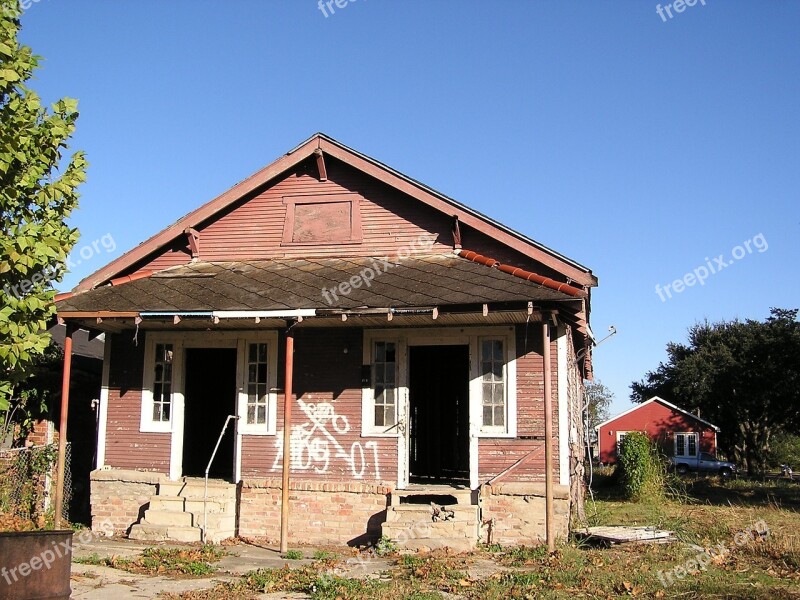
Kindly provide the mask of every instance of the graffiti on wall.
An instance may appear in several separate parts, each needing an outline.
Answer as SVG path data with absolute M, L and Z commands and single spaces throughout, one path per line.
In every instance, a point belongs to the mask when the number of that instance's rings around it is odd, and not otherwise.
M 340 459 L 347 465 L 350 475 L 356 479 L 362 479 L 373 471 L 375 480 L 380 480 L 378 449 L 377 442 L 373 441 L 364 442 L 355 441 L 347 449 L 336 437 L 350 433 L 350 425 L 347 416 L 336 413 L 333 404 L 327 402 L 307 403 L 298 398 L 297 403 L 307 419 L 305 423 L 293 426 L 290 439 L 290 462 L 292 471 L 311 471 L 321 474 L 330 473 L 332 459 Z M 278 452 L 272 467 L 273 472 L 281 469 L 283 457 L 282 446 L 282 433 L 276 437 L 275 443 Z

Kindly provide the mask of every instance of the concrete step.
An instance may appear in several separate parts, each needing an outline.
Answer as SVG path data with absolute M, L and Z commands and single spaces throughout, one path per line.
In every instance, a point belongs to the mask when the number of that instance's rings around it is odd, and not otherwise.
M 193 518 L 192 513 L 184 512 L 147 509 L 144 515 L 144 521 L 149 524 L 169 526 L 190 527 L 197 524 L 193 522 Z
M 178 496 L 161 496 L 157 495 L 150 497 L 149 508 L 152 510 L 165 511 L 184 512 L 186 498 Z
M 205 492 L 204 480 L 190 479 L 184 479 L 180 480 L 163 482 L 159 484 L 158 496 L 178 496 L 194 500 L 203 499 Z M 209 481 L 208 490 L 208 498 L 215 499 L 236 500 L 237 496 L 237 485 L 216 480 Z
M 221 514 L 219 513 L 235 514 L 237 503 L 235 499 L 216 498 L 210 499 L 205 503 L 205 510 L 210 514 Z M 204 503 L 202 499 L 196 500 L 186 498 L 184 505 L 184 510 L 196 514 L 202 514 L 204 511 Z
M 173 526 L 153 524 L 144 521 L 132 526 L 129 536 L 130 539 L 142 541 L 176 541 L 189 543 L 201 541 L 201 528 L 195 527 Z
M 391 502 L 392 506 L 409 503 L 409 498 L 416 496 L 421 496 L 430 497 L 436 504 L 447 504 L 453 500 L 460 505 L 472 505 L 473 493 L 469 488 L 442 486 L 432 486 L 430 487 L 411 488 L 403 490 L 396 490 L 392 493 Z
M 433 510 L 430 505 L 402 504 L 395 506 L 388 507 L 386 522 L 391 523 L 415 522 L 426 520 L 433 522 Z M 478 521 L 479 507 L 470 505 L 449 505 L 444 507 L 444 511 L 452 511 L 454 515 L 451 521 L 456 521 L 460 522 L 469 521 Z
M 208 531 L 215 530 L 226 530 L 235 531 L 236 523 L 236 519 L 235 515 L 215 514 L 210 513 L 206 516 Z M 204 517 L 202 513 L 193 515 L 193 524 L 198 527 L 203 527 L 204 523 Z

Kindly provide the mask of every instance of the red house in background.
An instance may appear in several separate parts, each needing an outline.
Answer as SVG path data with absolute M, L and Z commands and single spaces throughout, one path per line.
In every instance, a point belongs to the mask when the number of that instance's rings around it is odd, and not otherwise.
M 616 462 L 618 445 L 627 433 L 633 431 L 641 431 L 646 433 L 670 456 L 694 457 L 700 452 L 716 453 L 718 427 L 707 421 L 676 406 L 657 396 L 606 421 L 597 427 L 598 433 L 599 457 L 600 462 L 607 464 Z

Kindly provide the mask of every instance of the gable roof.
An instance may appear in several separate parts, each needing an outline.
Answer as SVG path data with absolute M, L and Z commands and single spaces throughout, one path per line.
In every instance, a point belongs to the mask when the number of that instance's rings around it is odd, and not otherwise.
M 187 228 L 196 227 L 252 192 L 266 185 L 310 157 L 318 150 L 353 167 L 449 216 L 457 216 L 461 223 L 489 236 L 551 268 L 583 286 L 590 287 L 597 285 L 597 279 L 588 268 L 572 260 L 512 229 L 452 199 L 374 159 L 352 149 L 322 133 L 318 133 L 260 171 L 249 177 L 218 197 L 186 215 L 168 227 L 81 281 L 74 291 L 87 291 L 124 273 L 138 263 L 184 234 Z
M 648 400 L 625 411 L 611 418 L 596 426 L 594 430 L 598 430 L 602 427 L 622 417 L 640 409 L 654 402 L 657 402 L 665 406 L 697 421 L 713 429 L 718 432 L 720 431 L 719 427 L 705 420 L 700 417 L 685 410 L 663 399 L 658 396 L 654 396 Z

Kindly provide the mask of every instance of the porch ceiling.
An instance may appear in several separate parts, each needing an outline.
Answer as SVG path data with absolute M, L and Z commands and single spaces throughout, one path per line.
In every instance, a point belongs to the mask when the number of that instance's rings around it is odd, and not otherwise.
M 475 305 L 495 303 L 553 302 L 574 300 L 565 294 L 455 256 L 440 255 L 414 255 L 405 260 L 387 263 L 380 259 L 349 258 L 292 259 L 211 263 L 198 262 L 162 271 L 117 285 L 109 285 L 61 299 L 57 304 L 59 314 L 72 313 L 128 313 L 203 311 L 259 311 L 309 309 L 340 309 L 437 307 Z

